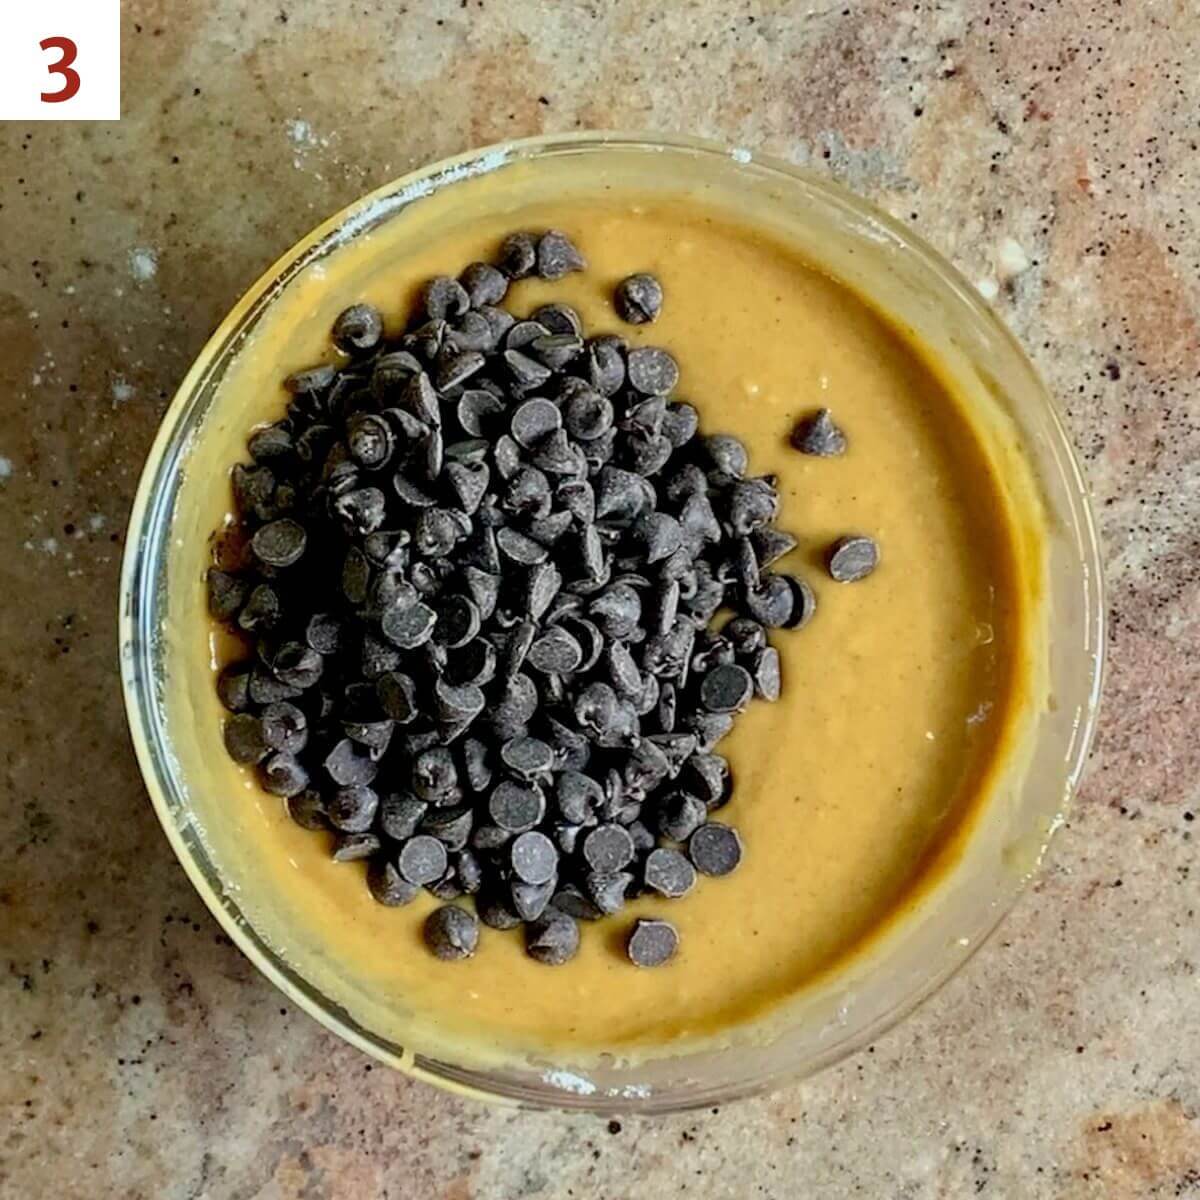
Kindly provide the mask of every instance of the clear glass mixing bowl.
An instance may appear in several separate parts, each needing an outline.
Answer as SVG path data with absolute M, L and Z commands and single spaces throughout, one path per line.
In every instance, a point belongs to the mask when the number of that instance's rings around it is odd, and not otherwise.
M 389 184 L 331 219 L 293 248 L 255 284 L 219 327 L 179 388 L 148 458 L 132 512 L 121 583 L 120 661 L 132 736 L 146 786 L 171 844 L 198 891 L 230 937 L 279 989 L 338 1035 L 388 1064 L 435 1083 L 501 1101 L 599 1111 L 666 1111 L 711 1104 L 768 1089 L 824 1067 L 874 1039 L 951 976 L 997 925 L 1035 869 L 1082 770 L 1095 721 L 1102 671 L 1104 605 L 1098 546 L 1082 477 L 1046 391 L 1013 338 L 959 273 L 909 231 L 840 187 L 783 163 L 693 140 L 591 133 L 508 143 L 443 162 Z M 569 159 L 646 187 L 691 188 L 734 210 L 751 207 L 818 266 L 869 298 L 927 346 L 966 397 L 977 396 L 1002 414 L 1040 494 L 1046 517 L 1046 671 L 1049 701 L 1028 728 L 1028 765 L 1019 786 L 987 807 L 951 871 L 925 901 L 869 952 L 800 996 L 772 1037 L 727 1047 L 583 1067 L 567 1062 L 483 1068 L 438 1057 L 383 1035 L 356 1016 L 352 1001 L 324 994 L 298 971 L 277 935 L 270 941 L 246 919 L 240 892 L 213 856 L 198 824 L 176 743 L 184 716 L 165 701 L 183 669 L 166 634 L 175 590 L 199 586 L 195 577 L 175 578 L 170 549 L 206 531 L 181 526 L 177 513 L 184 488 L 213 484 L 188 478 L 189 460 L 202 440 L 223 378 L 245 340 L 282 294 L 304 285 L 339 248 L 401 218 L 409 206 L 489 172 L 503 194 L 506 172 L 540 162 Z M 221 754 L 217 728 L 211 730 L 213 754 Z

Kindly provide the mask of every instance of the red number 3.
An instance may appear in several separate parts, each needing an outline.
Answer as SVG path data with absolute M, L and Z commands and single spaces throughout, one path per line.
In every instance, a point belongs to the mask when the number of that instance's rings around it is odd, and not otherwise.
M 62 56 L 57 62 L 47 66 L 47 70 L 52 74 L 59 74 L 63 76 L 63 85 L 57 92 L 41 92 L 41 101 L 48 103 L 57 103 L 70 100 L 79 92 L 81 84 L 79 75 L 71 65 L 76 61 L 78 50 L 76 44 L 69 38 L 56 36 L 44 39 L 39 44 L 44 51 L 59 50 Z

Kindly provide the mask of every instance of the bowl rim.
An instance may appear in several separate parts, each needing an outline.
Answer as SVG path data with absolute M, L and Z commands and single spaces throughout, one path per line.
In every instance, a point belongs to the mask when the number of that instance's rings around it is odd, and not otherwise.
M 486 1069 L 462 1067 L 395 1044 L 366 1029 L 327 997 L 315 998 L 306 980 L 225 904 L 205 876 L 166 799 L 172 779 L 155 747 L 159 733 L 152 672 L 145 671 L 149 639 L 139 635 L 155 584 L 146 534 L 162 516 L 167 497 L 160 484 L 170 478 L 191 444 L 185 420 L 212 367 L 236 335 L 243 317 L 278 293 L 326 249 L 352 239 L 368 222 L 393 214 L 424 195 L 514 162 L 572 149 L 681 151 L 748 164 L 819 193 L 834 207 L 848 210 L 889 240 L 918 255 L 956 302 L 973 311 L 1024 365 L 1035 382 L 1052 436 L 1051 454 L 1066 486 L 1085 591 L 1085 642 L 1092 665 L 1086 700 L 1065 758 L 1064 809 L 1076 791 L 1094 739 L 1106 666 L 1107 616 L 1101 546 L 1089 489 L 1054 399 L 1010 329 L 955 266 L 916 233 L 874 205 L 828 177 L 775 156 L 688 135 L 597 130 L 507 140 L 451 156 L 403 174 L 351 202 L 296 241 L 247 287 L 206 341 L 182 379 L 163 416 L 144 463 L 129 516 L 119 582 L 118 647 L 124 703 L 138 765 L 157 817 L 181 866 L 220 926 L 250 962 L 293 1002 L 335 1034 L 371 1056 L 424 1081 L 484 1100 L 600 1113 L 681 1111 L 764 1092 L 831 1065 L 897 1024 L 956 974 L 990 937 L 1026 889 L 1036 871 L 1025 872 L 968 947 L 872 1021 L 814 1061 L 682 1098 L 669 1092 L 638 1093 L 515 1086 L 495 1079 Z M 1062 820 L 1046 831 L 1047 848 Z

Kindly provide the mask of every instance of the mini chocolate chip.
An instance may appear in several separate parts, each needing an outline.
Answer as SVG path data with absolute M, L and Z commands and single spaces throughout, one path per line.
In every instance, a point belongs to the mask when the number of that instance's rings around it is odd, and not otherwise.
M 688 841 L 687 853 L 700 873 L 711 876 L 724 876 L 733 871 L 739 864 L 742 856 L 741 838 L 733 828 L 714 822 L 707 822 L 694 831 Z
M 766 575 L 758 588 L 745 594 L 743 604 L 747 612 L 763 625 L 769 628 L 779 628 L 788 626 L 796 610 L 797 596 L 789 579 L 782 575 Z
M 559 279 L 572 272 L 585 269 L 586 261 L 572 242 L 565 234 L 557 230 L 549 230 L 538 239 L 536 251 L 536 269 L 540 278 L 553 281 Z
M 602 824 L 588 833 L 583 842 L 582 855 L 594 872 L 613 872 L 620 871 L 633 861 L 635 854 L 633 840 L 625 828 L 617 824 Z
M 846 450 L 847 442 L 845 434 L 834 422 L 828 408 L 821 408 L 814 414 L 798 421 L 790 436 L 791 445 L 805 454 L 821 457 L 841 456 Z
M 447 904 L 431 912 L 424 924 L 424 935 L 427 946 L 442 961 L 454 961 L 468 958 L 473 955 L 478 945 L 479 927 L 475 916 L 462 907 L 451 904 Z
M 429 318 L 436 321 L 459 317 L 470 307 L 470 299 L 464 287 L 457 281 L 446 276 L 437 276 L 427 284 L 424 293 L 424 307 Z
M 537 246 L 534 237 L 528 233 L 518 232 L 506 236 L 500 246 L 498 262 L 499 269 L 510 279 L 514 280 L 527 277 L 534 272 L 537 262 Z
M 511 430 L 513 438 L 523 447 L 533 448 L 562 424 L 562 415 L 557 407 L 550 401 L 543 398 L 534 398 L 526 401 L 517 407 L 511 419 Z
M 347 737 L 337 742 L 324 761 L 325 769 L 334 782 L 344 787 L 359 784 L 370 784 L 374 779 L 378 770 L 377 763 L 351 739 Z
M 477 350 L 465 349 L 457 352 L 445 353 L 439 362 L 436 373 L 436 385 L 439 390 L 446 391 L 460 386 L 479 373 L 488 364 L 485 356 Z
M 629 352 L 627 359 L 627 372 L 630 385 L 642 394 L 660 396 L 670 395 L 679 382 L 679 368 L 673 356 L 665 350 L 657 347 L 640 347 Z
M 308 723 L 304 712 L 292 704 L 285 701 L 278 701 L 265 707 L 262 713 L 262 737 L 269 749 L 297 754 L 306 746 L 308 735 Z
M 683 853 L 676 849 L 664 847 L 653 850 L 646 858 L 643 870 L 644 881 L 648 888 L 666 897 L 677 898 L 686 894 L 696 883 L 697 873 L 692 864 Z
M 827 563 L 830 577 L 839 582 L 855 582 L 863 579 L 874 571 L 879 561 L 879 551 L 877 543 L 871 538 L 863 536 L 846 536 L 835 542 L 828 552 Z
M 517 778 L 529 781 L 549 772 L 553 766 L 553 752 L 551 747 L 545 742 L 533 737 L 524 736 L 507 740 L 500 748 L 500 759 Z
M 760 650 L 752 669 L 756 694 L 769 701 L 776 701 L 781 693 L 781 675 L 779 654 L 775 648 L 768 646 Z
M 663 965 L 673 958 L 678 949 L 679 937 L 675 927 L 665 920 L 640 918 L 635 922 L 627 942 L 627 953 L 631 962 L 637 967 L 655 967 Z
M 699 798 L 687 792 L 676 792 L 668 795 L 660 801 L 656 815 L 656 825 L 662 836 L 678 842 L 686 841 L 691 835 L 707 818 L 707 808 Z
M 336 835 L 331 856 L 336 862 L 349 862 L 369 859 L 380 851 L 381 847 L 380 839 L 374 833 L 340 833 Z
M 287 798 L 293 796 L 302 791 L 308 786 L 309 776 L 304 767 L 290 754 L 278 752 L 265 760 L 261 767 L 261 778 L 264 789 L 272 794 Z
M 367 785 L 353 785 L 340 788 L 328 803 L 327 814 L 330 822 L 335 828 L 344 832 L 359 833 L 368 831 L 373 824 L 379 803 L 378 794 Z
M 633 875 L 624 871 L 613 873 L 592 871 L 585 874 L 583 881 L 585 893 L 600 912 L 606 915 L 613 915 L 623 907 L 628 889 L 633 882 Z
M 380 627 L 383 634 L 392 644 L 402 649 L 411 650 L 425 643 L 431 637 L 436 624 L 436 612 L 425 604 L 418 603 L 396 604 L 388 608 L 382 616 Z
M 556 880 L 552 878 L 543 883 L 531 884 L 517 881 L 512 884 L 510 890 L 510 898 L 513 909 L 524 922 L 536 921 L 545 912 L 556 886 Z
M 582 322 L 577 312 L 569 306 L 561 303 L 549 303 L 534 310 L 530 319 L 544 326 L 551 334 L 580 336 L 583 331 Z
M 526 952 L 537 961 L 550 966 L 561 965 L 575 956 L 580 944 L 580 933 L 576 922 L 560 908 L 555 908 L 528 925 L 525 932 Z
M 210 568 L 207 574 L 208 604 L 210 614 L 215 618 L 222 621 L 229 621 L 245 602 L 248 594 L 248 588 L 245 581 L 216 568 Z
M 332 338 L 336 346 L 347 354 L 365 353 L 375 348 L 380 342 L 383 332 L 383 320 L 378 310 L 368 304 L 355 304 L 342 311 L 335 320 L 332 331 Z
M 494 788 L 488 802 L 488 812 L 495 825 L 512 833 L 522 833 L 531 830 L 544 819 L 546 806 L 544 794 L 536 786 L 520 784 L 505 779 Z
M 391 907 L 402 906 L 412 901 L 419 892 L 420 888 L 402 877 L 394 864 L 386 860 L 373 859 L 367 867 L 367 884 L 371 895 L 380 904 Z
M 303 828 L 314 831 L 328 829 L 328 824 L 325 815 L 325 807 L 319 792 L 312 788 L 305 789 L 288 798 L 286 802 L 288 813 L 292 820 Z
M 311 396 L 326 391 L 334 382 L 337 377 L 336 368 L 329 364 L 320 364 L 314 367 L 295 372 L 285 378 L 284 385 L 289 392 L 298 396 Z
M 399 852 L 397 863 L 400 873 L 408 882 L 418 885 L 426 885 L 440 878 L 446 869 L 448 860 L 446 847 L 439 839 L 427 834 L 417 834 L 406 841 Z
M 614 294 L 614 304 L 619 318 L 631 324 L 643 324 L 656 320 L 663 304 L 663 293 L 661 285 L 652 274 L 638 273 L 627 277 L 618 284 Z
M 226 750 L 234 761 L 243 764 L 250 765 L 260 762 L 271 749 L 265 739 L 261 718 L 248 713 L 237 713 L 227 718 L 224 723 L 223 733 Z
M 544 884 L 556 877 L 558 866 L 558 853 L 554 845 L 547 836 L 537 831 L 528 831 L 517 836 L 508 846 L 509 862 L 514 876 L 525 883 L 536 885 Z
M 518 350 L 509 349 L 504 352 L 503 357 L 509 372 L 516 384 L 523 389 L 530 390 L 540 387 L 550 379 L 552 371 L 537 360 Z
M 267 584 L 258 584 L 251 592 L 237 619 L 238 626 L 247 633 L 268 632 L 277 625 L 281 616 L 281 606 L 276 592 Z
M 435 837 L 446 846 L 449 851 L 462 851 L 466 846 L 474 826 L 474 811 L 470 805 L 459 805 L 430 811 L 422 821 L 421 832 Z
M 411 795 L 394 793 L 383 797 L 380 803 L 378 814 L 380 828 L 388 837 L 399 842 L 405 841 L 413 836 L 429 807 L 427 803 Z
M 753 694 L 753 680 L 745 668 L 736 664 L 722 664 L 715 667 L 704 676 L 700 686 L 700 701 L 709 712 L 728 712 L 741 711 L 749 702 Z
M 486 305 L 498 305 L 504 298 L 509 286 L 508 277 L 495 267 L 483 262 L 473 262 L 466 267 L 459 276 L 459 282 L 465 290 L 472 307 L 477 308 Z
M 714 468 L 725 475 L 734 478 L 740 478 L 745 472 L 748 465 L 748 456 L 744 446 L 738 439 L 730 435 L 719 434 L 705 438 L 705 449 Z

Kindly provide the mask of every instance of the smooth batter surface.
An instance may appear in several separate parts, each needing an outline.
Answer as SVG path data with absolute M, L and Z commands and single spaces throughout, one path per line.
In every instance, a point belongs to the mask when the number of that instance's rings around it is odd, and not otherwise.
M 330 861 L 328 838 L 293 826 L 282 807 L 223 757 L 213 671 L 225 651 L 205 623 L 199 568 L 175 631 L 189 640 L 186 703 L 203 764 L 192 790 L 200 823 L 253 921 L 304 975 L 361 1008 L 366 1022 L 405 1042 L 585 1056 L 604 1049 L 626 1054 L 724 1033 L 787 999 L 899 914 L 937 874 L 958 830 L 999 767 L 1024 691 L 1024 598 L 1005 507 L 970 422 L 916 352 L 854 295 L 808 267 L 785 246 L 683 201 L 613 195 L 474 218 L 468 230 L 433 235 L 400 258 L 387 232 L 346 250 L 285 296 L 223 387 L 234 394 L 197 447 L 189 474 L 205 479 L 207 499 L 188 515 L 196 534 L 215 528 L 229 501 L 225 475 L 254 424 L 281 414 L 283 375 L 328 354 L 327 329 L 344 304 L 363 298 L 379 305 L 398 329 L 422 280 L 492 255 L 501 235 L 517 227 L 566 229 L 590 261 L 589 271 L 553 284 L 522 281 L 505 303 L 522 313 L 551 298 L 575 305 L 589 333 L 618 330 L 633 343 L 662 343 L 682 365 L 678 395 L 699 408 L 702 432 L 735 432 L 748 446 L 752 473 L 777 473 L 783 502 L 779 525 L 799 537 L 800 547 L 778 566 L 805 576 L 818 592 L 818 615 L 804 631 L 772 635 L 782 657 L 784 691 L 778 704 L 753 703 L 718 750 L 730 760 L 736 787 L 723 817 L 739 828 L 746 846 L 742 867 L 727 879 L 706 879 L 683 901 L 637 900 L 619 918 L 583 925 L 582 951 L 568 966 L 548 969 L 524 955 L 520 934 L 484 930 L 474 959 L 449 966 L 433 959 L 421 946 L 420 925 L 435 901 L 424 894 L 408 908 L 385 909 L 369 898 L 361 865 Z M 621 954 L 622 938 L 635 915 L 666 915 L 681 931 L 681 954 L 665 969 L 635 970 Z M 656 273 L 667 295 L 661 319 L 652 326 L 622 327 L 609 302 L 615 282 L 637 269 Z M 838 585 L 823 572 L 822 549 L 847 531 L 870 533 L 882 547 L 882 567 L 860 584 Z M 796 417 L 828 405 L 850 438 L 847 456 L 825 461 L 802 456 L 786 444 Z

